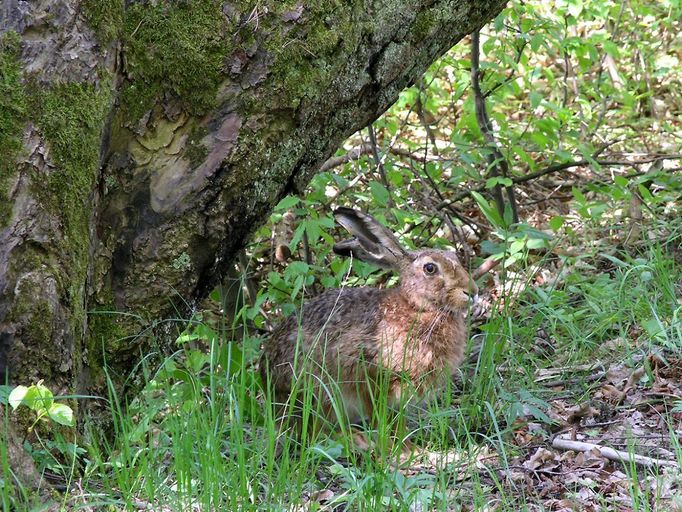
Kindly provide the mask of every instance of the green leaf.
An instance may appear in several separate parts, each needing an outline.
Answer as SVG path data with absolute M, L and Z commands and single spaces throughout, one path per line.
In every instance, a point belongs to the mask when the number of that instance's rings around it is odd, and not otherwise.
M 489 178 L 486 181 L 486 188 L 491 189 L 497 185 L 500 185 L 506 187 L 510 187 L 513 185 L 513 181 L 509 178 L 500 176 Z
M 285 276 L 289 277 L 301 275 L 304 275 L 308 273 L 310 269 L 309 265 L 305 262 L 301 261 L 292 261 L 287 267 L 285 271 Z
M 228 341 L 220 350 L 218 356 L 218 360 L 221 367 L 229 376 L 233 376 L 244 367 L 244 354 L 242 349 L 236 344 Z
M 198 334 L 192 333 L 187 333 L 180 335 L 176 340 L 176 344 L 180 345 L 183 344 L 200 339 L 201 338 Z
M 296 205 L 300 202 L 300 198 L 296 196 L 287 196 L 281 199 L 274 209 L 276 211 L 284 211 L 289 209 Z
M 623 176 L 618 176 L 618 175 L 614 177 L 614 183 L 619 186 L 623 187 L 627 187 L 629 182 L 628 179 Z
M 576 18 L 578 18 L 583 10 L 583 0 L 568 0 L 568 13 Z
M 74 424 L 73 410 L 68 406 L 64 404 L 59 404 L 55 403 L 49 407 L 47 412 L 49 417 L 54 421 L 62 425 L 73 427 L 75 423 Z
M 0 385 L 0 404 L 6 405 L 10 402 L 8 402 L 9 396 L 13 388 L 12 386 L 4 385 Z
M 370 181 L 369 185 L 371 193 L 376 203 L 383 207 L 387 207 L 390 194 L 384 185 L 376 181 Z
M 554 231 L 558 231 L 564 224 L 565 222 L 565 218 L 561 216 L 554 216 L 549 220 L 549 224 L 550 228 Z
M 542 101 L 543 99 L 543 95 L 535 91 L 531 91 L 529 95 L 530 104 L 532 109 L 534 109 L 538 107 Z
M 493 206 L 480 194 L 478 192 L 472 191 L 471 194 L 481 209 L 484 215 L 488 220 L 492 224 L 497 227 L 505 227 L 506 225 L 499 213 L 494 206 Z
M 535 249 L 539 249 L 546 248 L 548 244 L 546 240 L 544 239 L 536 238 L 532 238 L 528 240 L 526 245 L 528 249 L 534 250 Z
M 620 57 L 620 52 L 617 44 L 616 44 L 612 41 L 606 40 L 602 42 L 602 45 L 605 52 L 616 59 Z
M 210 359 L 210 355 L 207 354 L 198 350 L 189 350 L 186 355 L 187 359 L 187 365 L 195 374 L 201 371 L 208 363 Z
M 515 254 L 521 252 L 524 248 L 526 244 L 526 240 L 516 240 L 510 244 L 509 250 L 510 254 L 514 255 Z
M 49 410 L 53 403 L 53 395 L 51 391 L 39 382 L 38 384 L 30 386 L 27 391 L 24 398 L 24 403 L 31 409 L 35 411 Z
M 303 285 L 304 281 L 304 275 L 300 275 L 295 278 L 292 288 L 291 294 L 292 298 L 297 297 L 297 296 Z
M 20 404 L 21 404 L 25 397 L 29 388 L 21 385 L 14 388 L 10 393 L 8 399 L 9 403 L 15 411 Z
M 572 192 L 577 202 L 581 204 L 582 205 L 586 204 L 587 200 L 583 193 L 576 187 L 572 187 Z
M 645 186 L 640 184 L 639 186 L 638 184 L 638 190 L 643 200 L 647 203 L 654 203 L 656 200 L 654 196 L 651 193 Z
M 308 237 L 308 242 L 312 245 L 316 244 L 320 237 L 321 232 L 320 225 L 317 219 L 310 219 L 304 222 L 305 227 L 305 231 Z
M 212 301 L 219 302 L 220 302 L 221 298 L 221 291 L 220 287 L 217 287 L 213 289 L 214 290 L 210 293 L 209 297 Z
M 289 243 L 289 249 L 293 252 L 295 251 L 297 246 L 301 239 L 306 228 L 305 223 L 301 222 L 297 227 L 292 238 Z

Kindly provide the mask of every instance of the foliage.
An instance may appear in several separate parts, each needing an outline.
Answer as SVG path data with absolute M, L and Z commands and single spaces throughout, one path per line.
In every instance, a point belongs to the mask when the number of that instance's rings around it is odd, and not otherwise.
M 106 505 L 131 508 L 141 501 L 155 508 L 253 509 L 342 508 L 357 510 L 416 510 L 482 509 L 494 502 L 497 510 L 529 510 L 542 499 L 547 508 L 590 509 L 625 499 L 637 510 L 664 509 L 670 504 L 655 476 L 633 465 L 609 467 L 601 472 L 613 476 L 623 469 L 623 481 L 590 483 L 569 454 L 551 463 L 581 477 L 549 487 L 555 468 L 540 466 L 531 449 L 545 446 L 559 428 L 614 444 L 625 441 L 633 454 L 641 447 L 633 432 L 666 433 L 668 452 L 682 462 L 679 444 L 679 396 L 670 392 L 682 342 L 680 298 L 682 229 L 678 213 L 682 187 L 679 163 L 682 63 L 679 1 L 643 2 L 561 0 L 548 5 L 538 1 L 514 2 L 480 33 L 480 98 L 472 94 L 472 45 L 460 44 L 432 66 L 420 81 L 403 92 L 393 108 L 367 130 L 352 136 L 302 197 L 284 197 L 275 208 L 270 223 L 258 230 L 239 264 L 240 288 L 248 291 L 233 311 L 226 311 L 226 298 L 216 291 L 208 308 L 182 324 L 177 353 L 155 368 L 145 368 L 147 385 L 131 404 L 120 404 L 112 387 L 109 403 L 115 419 L 113 440 L 93 431 L 86 455 L 78 454 L 85 488 L 119 489 L 100 498 Z M 306 298 L 332 286 L 395 286 L 396 277 L 358 261 L 343 260 L 332 253 L 333 242 L 348 235 L 336 228 L 331 211 L 340 204 L 368 210 L 393 230 L 407 247 L 454 247 L 475 263 L 491 255 L 504 262 L 493 277 L 479 283 L 486 290 L 488 314 L 471 327 L 472 344 L 458 380 L 428 401 L 405 404 L 396 421 L 379 421 L 374 454 L 356 451 L 348 431 L 318 433 L 302 439 L 282 431 L 256 369 L 260 342 L 281 317 L 295 312 Z M 207 14 L 204 10 L 189 13 L 183 3 L 167 14 L 164 5 L 132 8 L 125 43 L 142 52 L 149 45 L 145 16 L 160 16 L 163 32 L 172 33 L 186 19 Z M 409 437 L 436 456 L 437 462 L 397 472 L 395 450 L 385 439 Z M 166 85 L 171 93 L 182 95 L 203 79 L 212 82 L 197 106 L 207 109 L 214 89 L 211 60 L 204 78 L 173 77 Z M 627 414 L 656 399 L 656 432 L 644 422 L 624 433 L 611 431 L 609 425 L 629 425 Z M 495 194 L 513 187 L 520 221 L 515 223 L 509 194 L 501 209 Z M 493 130 L 488 131 L 477 115 L 476 101 L 483 102 Z M 300 383 L 310 402 L 302 414 L 315 417 L 311 385 Z M 190 44 L 190 34 L 180 26 L 178 45 Z M 157 63 L 149 72 L 165 75 L 167 63 Z M 589 490 L 592 503 L 580 501 Z
M 333 239 L 331 209 L 338 204 L 365 208 L 394 228 L 408 246 L 452 244 L 461 250 L 471 244 L 485 253 L 505 257 L 505 267 L 536 261 L 565 236 L 594 236 L 605 228 L 615 244 L 628 239 L 617 231 L 631 231 L 632 216 L 667 217 L 679 197 L 682 183 L 675 161 L 679 144 L 679 113 L 682 101 L 675 83 L 681 79 L 679 28 L 680 2 L 624 4 L 606 0 L 598 2 L 513 3 L 482 34 L 481 53 L 482 89 L 502 156 L 509 164 L 510 176 L 489 177 L 489 145 L 483 144 L 470 90 L 470 48 L 461 44 L 432 66 L 420 82 L 405 91 L 391 110 L 373 125 L 378 147 L 372 148 L 372 134 L 359 133 L 347 142 L 347 164 L 316 175 L 303 199 L 284 198 L 276 209 L 270 225 L 260 230 L 253 240 L 251 270 L 256 270 L 254 281 L 267 283 L 256 302 L 280 305 L 287 314 L 296 307 L 288 301 L 305 286 L 311 296 L 328 286 L 337 286 L 346 273 L 347 263 L 335 259 L 329 250 Z M 489 197 L 494 186 L 512 184 L 520 190 L 523 223 L 512 226 Z M 294 233 L 287 239 L 294 263 L 282 268 L 267 255 L 273 249 L 271 239 L 288 208 L 296 218 Z M 352 279 L 365 280 L 372 272 L 356 262 Z M 376 274 L 367 283 L 377 283 Z
M 14 388 L 10 393 L 7 400 L 10 406 L 15 410 L 21 405 L 25 405 L 36 413 L 36 422 L 43 420 L 51 420 L 61 425 L 70 426 L 74 426 L 73 410 L 67 405 L 54 402 L 53 393 L 39 381 L 38 383 L 28 387 L 21 385 Z

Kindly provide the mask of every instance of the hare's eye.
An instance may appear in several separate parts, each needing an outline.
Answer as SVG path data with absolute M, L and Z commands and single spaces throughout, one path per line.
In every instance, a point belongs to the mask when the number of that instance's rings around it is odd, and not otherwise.
M 428 275 L 434 275 L 437 271 L 438 270 L 437 266 L 433 263 L 429 262 L 429 263 L 424 264 L 423 268 L 424 272 Z

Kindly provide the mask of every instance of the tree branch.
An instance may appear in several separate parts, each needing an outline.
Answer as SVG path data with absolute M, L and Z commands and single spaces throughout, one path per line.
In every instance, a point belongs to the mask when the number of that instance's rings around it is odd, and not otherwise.
M 472 35 L 471 78 L 477 123 L 490 152 L 488 156 L 489 168 L 488 174 L 491 178 L 499 176 L 508 177 L 509 171 L 509 164 L 500 150 L 494 135 L 494 131 L 487 112 L 485 101 L 480 85 L 480 31 L 474 31 Z M 492 194 L 499 214 L 503 217 L 505 210 L 505 206 L 501 184 L 496 184 L 493 188 Z M 506 192 L 512 214 L 512 222 L 517 223 L 519 219 L 513 187 L 505 187 Z
M 550 166 L 526 175 L 512 178 L 512 183 L 517 184 L 523 183 L 545 175 L 570 169 L 570 168 L 590 165 L 594 163 L 603 166 L 616 166 L 620 165 L 635 166 L 647 163 L 652 163 L 659 160 L 678 159 L 682 159 L 682 154 L 672 154 L 670 155 L 657 155 L 647 158 L 635 161 L 612 159 L 614 160 L 581 160 L 561 163 Z M 481 186 L 461 192 L 452 198 L 444 201 L 436 205 L 436 209 L 442 209 L 469 196 L 473 192 L 482 192 L 486 190 L 486 185 Z M 641 173 L 634 173 L 626 176 L 626 178 L 635 177 L 641 175 Z M 680 169 L 670 169 L 670 171 L 676 171 Z M 599 150 L 592 155 L 598 154 Z
M 552 447 L 556 449 L 577 451 L 582 452 L 589 452 L 595 449 L 599 451 L 602 456 L 609 460 L 626 464 L 633 462 L 638 465 L 651 468 L 661 466 L 669 467 L 679 469 L 677 462 L 669 460 L 657 459 L 632 453 L 617 450 L 596 444 L 569 440 L 556 437 L 552 443 Z

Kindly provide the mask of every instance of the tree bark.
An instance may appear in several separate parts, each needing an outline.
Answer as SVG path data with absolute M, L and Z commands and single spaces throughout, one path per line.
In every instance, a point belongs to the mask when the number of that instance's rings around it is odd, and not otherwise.
M 274 1 L 159 0 L 143 2 L 116 0 L 4 0 L 0 6 L 0 313 L 0 373 L 12 383 L 29 384 L 43 378 L 56 393 L 102 393 L 105 384 L 104 361 L 119 384 L 152 346 L 152 338 L 139 335 L 154 322 L 192 306 L 217 284 L 248 237 L 283 195 L 301 192 L 313 174 L 347 136 L 375 119 L 442 53 L 500 12 L 504 0 L 324 0 Z

